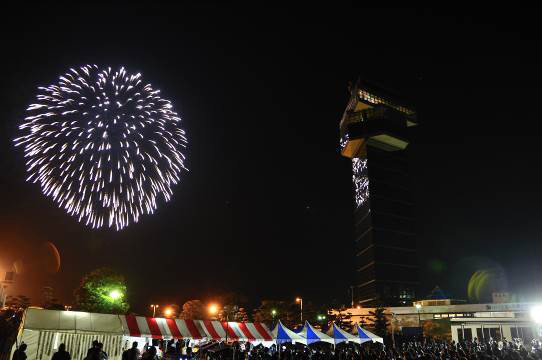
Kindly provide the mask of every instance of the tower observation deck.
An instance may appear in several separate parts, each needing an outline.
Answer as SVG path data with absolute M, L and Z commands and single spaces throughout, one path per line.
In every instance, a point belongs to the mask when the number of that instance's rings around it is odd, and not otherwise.
M 352 160 L 355 207 L 355 267 L 354 299 L 357 305 L 370 306 L 386 305 L 391 306 L 410 305 L 415 298 L 418 285 L 418 269 L 415 226 L 409 176 L 405 150 L 409 143 L 408 128 L 417 125 L 416 113 L 413 108 L 404 104 L 395 97 L 373 85 L 359 81 L 351 90 L 351 97 L 340 123 L 340 146 L 342 155 Z

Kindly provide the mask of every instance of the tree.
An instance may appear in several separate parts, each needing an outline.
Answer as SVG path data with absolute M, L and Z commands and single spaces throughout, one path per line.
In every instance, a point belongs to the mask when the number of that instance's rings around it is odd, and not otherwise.
M 275 325 L 280 320 L 285 326 L 290 327 L 299 323 L 299 306 L 292 302 L 269 300 L 262 300 L 262 301 L 259 307 L 253 311 L 253 320 L 256 322 L 261 322 L 271 326 Z
M 370 312 L 370 314 L 373 318 L 373 328 L 375 333 L 380 336 L 383 337 L 387 334 L 387 330 L 388 324 L 386 317 L 385 310 L 383 307 L 377 307 L 375 310 Z
M 333 310 L 336 310 L 329 315 L 329 320 L 333 322 L 340 328 L 348 332 L 351 332 L 353 328 L 352 319 L 351 321 L 352 315 L 352 313 L 346 311 L 346 307 L 344 305 L 340 307 Z
M 451 340 L 451 327 L 449 319 L 432 319 L 423 321 L 423 332 L 425 336 L 428 336 L 443 340 Z
M 74 292 L 75 298 L 74 309 L 83 311 L 116 314 L 126 314 L 129 308 L 129 305 L 126 299 L 127 295 L 127 288 L 125 280 L 123 276 L 115 272 L 109 268 L 99 268 L 88 274 L 83 277 L 79 286 Z
M 31 304 L 30 298 L 24 295 L 19 295 L 15 296 L 7 296 L 6 299 L 6 306 L 15 310 L 19 310 L 21 309 L 23 310 L 29 307 Z
M 64 305 L 62 305 L 60 300 L 56 298 L 52 298 L 51 300 L 46 302 L 43 306 L 45 309 L 52 310 L 65 310 L 65 309 Z
M 249 322 L 249 318 L 245 308 L 241 307 L 240 306 L 233 316 L 234 321 L 239 322 Z
M 204 305 L 201 301 L 196 299 L 197 300 L 189 300 L 183 304 L 182 311 L 180 317 L 186 320 L 204 320 L 208 318 L 208 314 Z

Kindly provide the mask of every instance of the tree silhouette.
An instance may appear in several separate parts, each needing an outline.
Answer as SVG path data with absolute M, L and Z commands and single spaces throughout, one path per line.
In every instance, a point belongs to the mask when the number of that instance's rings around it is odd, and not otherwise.
M 27 308 L 31 305 L 31 301 L 30 298 L 24 295 L 19 295 L 15 296 L 7 296 L 6 299 L 6 306 L 15 310 L 23 309 L 23 310 Z
M 382 337 L 383 337 L 387 334 L 387 330 L 388 324 L 386 317 L 385 310 L 383 307 L 377 307 L 375 310 L 370 312 L 370 314 L 373 318 L 373 329 L 376 334 Z
M 264 323 L 270 327 L 274 325 L 280 320 L 285 326 L 290 327 L 299 322 L 299 306 L 293 302 L 269 300 L 262 300 L 260 306 L 253 311 L 253 320 L 256 322 L 260 322 Z M 275 315 L 272 314 L 274 310 Z
M 180 318 L 187 320 L 204 320 L 208 319 L 208 314 L 204 305 L 201 300 L 194 299 L 196 300 L 190 300 L 184 303 L 181 311 Z

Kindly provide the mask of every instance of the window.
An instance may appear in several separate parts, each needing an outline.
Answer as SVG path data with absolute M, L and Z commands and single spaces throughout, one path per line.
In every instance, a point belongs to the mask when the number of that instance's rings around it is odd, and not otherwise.
M 499 328 L 491 328 L 489 329 L 491 338 L 495 340 L 501 340 L 501 333 Z
M 533 337 L 533 333 L 532 328 L 528 327 L 521 327 L 519 328 L 520 332 L 520 336 L 523 340 L 524 344 L 526 343 L 530 343 L 532 341 Z
M 472 341 L 472 330 L 469 328 L 465 328 L 464 331 L 464 337 L 466 341 Z
M 463 335 L 463 329 L 458 327 L 457 332 L 458 341 L 461 342 L 464 340 Z

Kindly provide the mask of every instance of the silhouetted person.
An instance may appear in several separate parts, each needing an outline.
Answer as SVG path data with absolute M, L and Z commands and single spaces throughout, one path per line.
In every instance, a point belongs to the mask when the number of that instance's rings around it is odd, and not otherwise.
M 155 346 L 150 346 L 144 354 L 143 353 L 142 359 L 145 360 L 156 360 L 158 359 L 156 353 L 157 355 L 157 351 Z
M 12 359 L 13 360 L 26 360 L 27 358 L 27 356 L 25 352 L 27 348 L 27 345 L 24 343 L 22 343 L 14 353 Z
M 69 352 L 66 351 L 66 347 L 64 343 L 63 343 L 59 345 L 58 351 L 53 354 L 52 359 L 53 360 L 71 360 L 71 356 Z
M 138 342 L 133 342 L 132 346 L 133 347 L 123 352 L 122 356 L 122 360 L 138 360 L 140 356 L 140 351 L 138 348 Z
M 95 340 L 92 342 L 92 347 L 87 351 L 87 355 L 85 359 L 86 360 L 101 360 L 100 357 L 99 341 Z
M 103 349 L 103 343 L 98 343 L 99 355 L 99 360 L 106 360 L 108 359 L 108 355 Z

